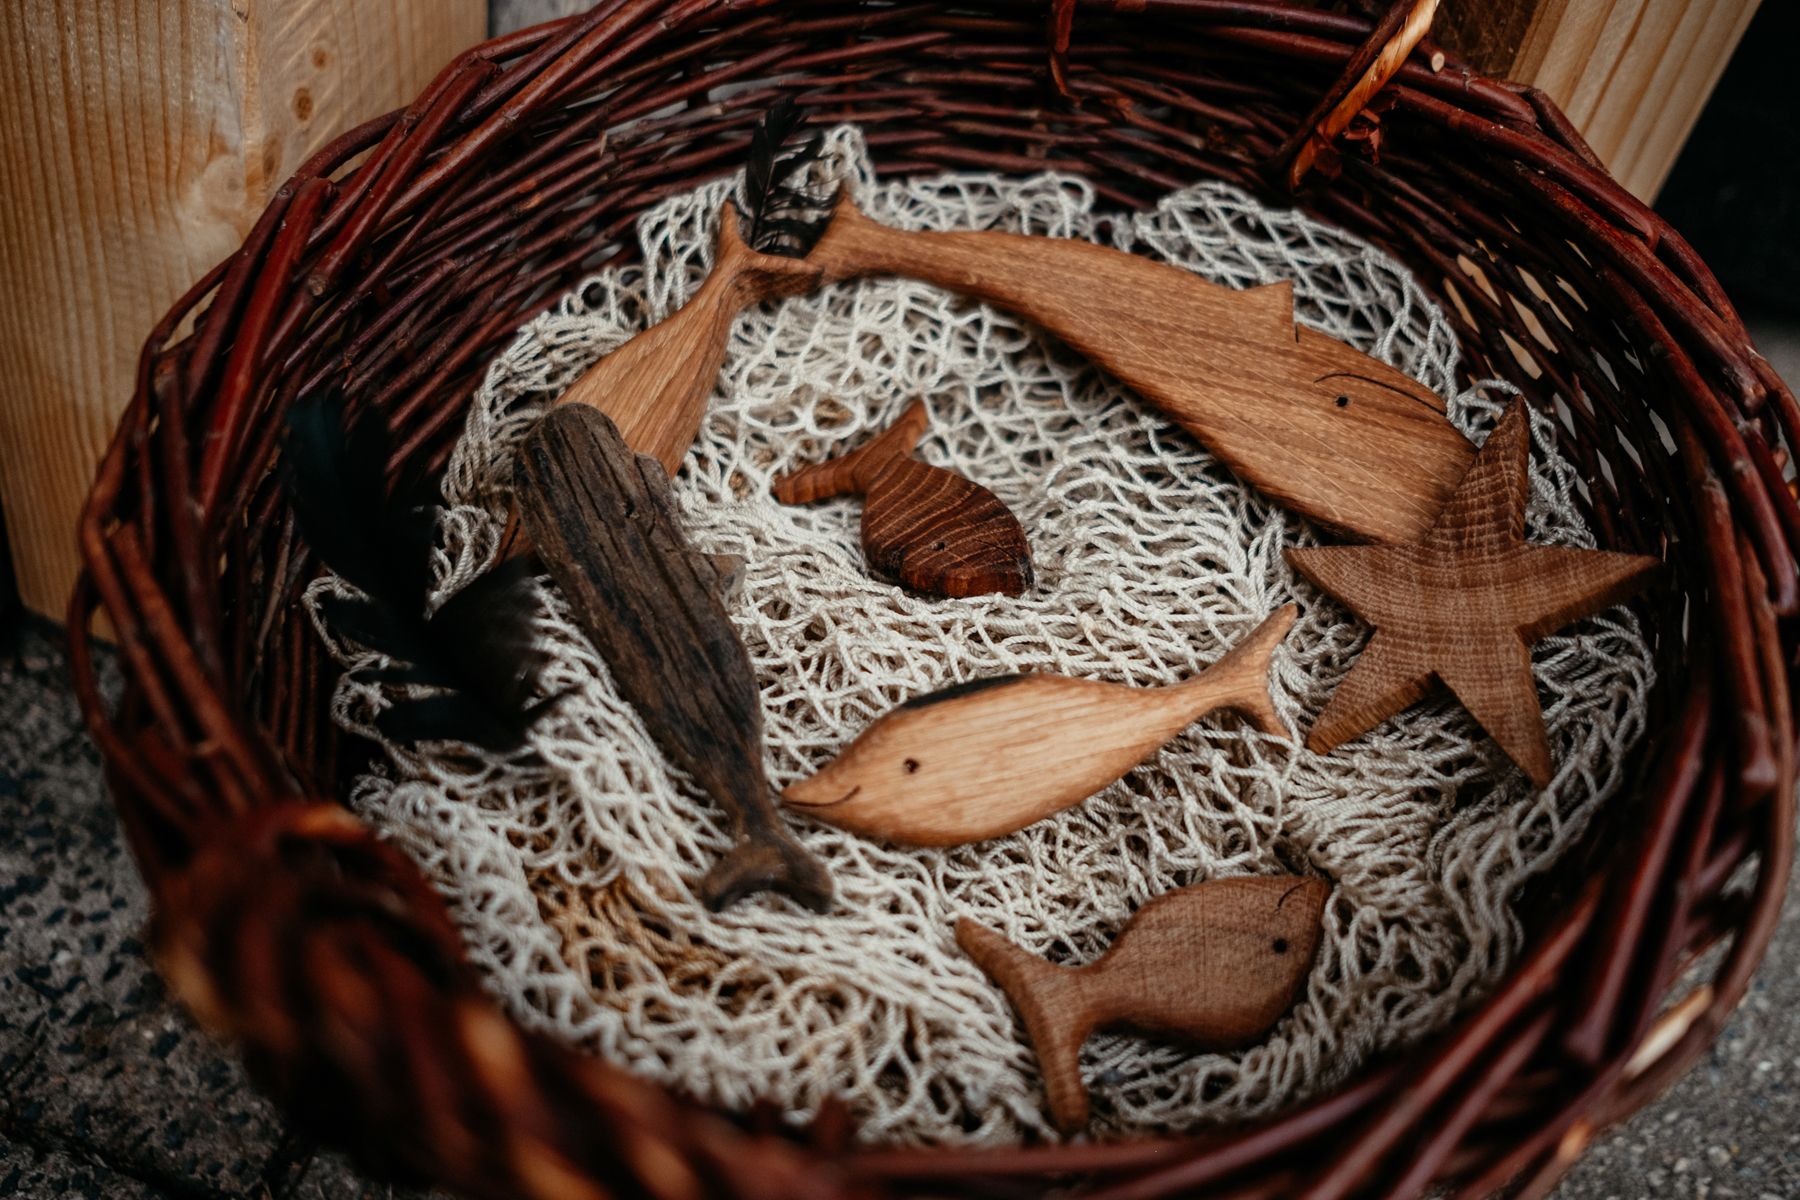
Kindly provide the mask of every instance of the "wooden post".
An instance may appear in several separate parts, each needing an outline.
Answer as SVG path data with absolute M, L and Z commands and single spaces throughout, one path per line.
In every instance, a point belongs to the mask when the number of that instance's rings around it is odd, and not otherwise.
M 359 121 L 409 102 L 453 55 L 485 36 L 485 0 L 8 0 L 0 5 L 0 70 L 11 90 L 0 110 L 0 477 L 0 490 L 22 597 L 28 606 L 60 618 L 75 571 L 74 531 L 78 509 L 119 412 L 132 394 L 137 350 L 152 324 L 193 280 L 238 246 L 275 187 L 316 147 Z
M 1614 175 L 1639 198 L 1653 201 L 1760 0 L 1452 0 L 1444 6 L 1435 33 L 1445 43 L 1486 72 L 1533 84 L 1548 93 L 1564 110 Z

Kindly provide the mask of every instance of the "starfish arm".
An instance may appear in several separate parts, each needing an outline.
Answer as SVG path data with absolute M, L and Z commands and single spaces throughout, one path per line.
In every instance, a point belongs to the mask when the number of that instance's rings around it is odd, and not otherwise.
M 1467 473 L 1423 540 L 1425 546 L 1446 547 L 1465 553 L 1486 548 L 1496 550 L 1522 543 L 1524 536 L 1524 508 L 1529 492 L 1529 419 L 1525 401 L 1515 400 L 1481 447 Z
M 1637 591 L 1662 563 L 1654 557 L 1556 546 L 1532 545 L 1522 548 L 1511 590 L 1514 623 L 1526 641 L 1532 641 L 1615 605 Z
M 1404 642 L 1378 630 L 1329 701 L 1308 736 L 1306 747 L 1314 753 L 1325 753 L 1358 736 L 1422 698 L 1431 686 L 1432 672 Z
M 1552 774 L 1550 749 L 1532 672 L 1529 648 L 1523 638 L 1500 632 L 1471 641 L 1461 655 L 1439 665 L 1439 675 L 1458 700 L 1537 787 L 1547 786 Z
M 1287 549 L 1284 554 L 1289 564 L 1311 583 L 1337 600 L 1367 623 L 1379 625 L 1393 606 L 1391 592 L 1397 572 L 1404 573 L 1400 561 L 1403 554 L 1394 547 L 1380 545 L 1358 546 L 1336 545 Z

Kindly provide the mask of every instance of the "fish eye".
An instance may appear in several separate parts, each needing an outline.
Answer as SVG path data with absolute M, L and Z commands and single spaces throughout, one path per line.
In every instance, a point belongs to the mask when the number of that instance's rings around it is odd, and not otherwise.
M 1378 401 L 1383 399 L 1375 389 L 1393 394 L 1399 398 L 1423 405 L 1435 412 L 1442 413 L 1441 402 L 1434 403 L 1437 398 L 1428 392 L 1423 396 L 1406 386 L 1350 371 L 1333 371 L 1319 376 L 1311 382 L 1317 385 L 1326 385 L 1321 388 L 1322 395 L 1331 396 L 1338 409 L 1347 409 L 1351 404 L 1353 395 L 1359 394 Z M 1389 372 L 1404 383 L 1406 378 L 1395 372 Z
M 1284 938 L 1275 938 L 1272 944 L 1273 951 L 1277 954 L 1285 954 L 1288 949 L 1288 941 Z
M 947 547 L 947 542 L 943 540 L 936 541 L 932 548 L 936 551 L 944 551 Z
M 903 761 L 903 766 L 907 774 L 914 774 L 919 770 L 920 764 L 916 759 L 908 758 Z

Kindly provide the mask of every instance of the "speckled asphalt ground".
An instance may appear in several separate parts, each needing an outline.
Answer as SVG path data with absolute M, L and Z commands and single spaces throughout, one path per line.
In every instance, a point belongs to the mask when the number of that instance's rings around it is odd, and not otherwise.
M 106 799 L 96 754 L 81 726 L 67 680 L 60 630 L 34 621 L 17 633 L 17 646 L 0 661 L 0 1196 L 202 1200 L 221 1197 L 326 1199 L 416 1195 L 365 1181 L 338 1159 L 292 1133 L 222 1048 L 193 1027 L 148 968 L 140 935 L 147 916 L 146 896 Z
M 146 899 L 105 796 L 95 753 L 81 729 L 67 685 L 59 631 L 35 621 L 24 628 L 14 661 L 0 661 L 0 1196 L 197 1200 L 224 1197 L 335 1200 L 340 1197 L 419 1197 L 419 1193 L 372 1182 L 287 1129 L 270 1104 L 250 1089 L 238 1065 L 175 1007 L 143 959 Z M 1562 1200 L 1700 1197 L 1795 1200 L 1800 1193 L 1800 900 L 1791 895 L 1781 934 L 1750 995 L 1711 1054 L 1661 1102 L 1597 1144 L 1556 1195 Z

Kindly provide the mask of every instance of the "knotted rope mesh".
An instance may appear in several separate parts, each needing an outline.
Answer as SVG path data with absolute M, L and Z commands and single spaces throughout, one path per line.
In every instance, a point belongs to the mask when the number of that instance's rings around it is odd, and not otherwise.
M 967 914 L 1059 963 L 1092 960 L 1147 899 L 1214 877 L 1288 871 L 1322 874 L 1334 884 L 1321 947 L 1302 999 L 1264 1042 L 1237 1054 L 1202 1053 L 1126 1035 L 1097 1035 L 1082 1057 L 1100 1133 L 1173 1128 L 1270 1112 L 1345 1079 L 1374 1053 L 1427 1035 L 1502 976 L 1522 940 L 1508 903 L 1522 883 L 1551 864 L 1619 785 L 1653 676 L 1649 648 L 1631 615 L 1617 609 L 1539 642 L 1533 657 L 1558 774 L 1537 793 L 1453 702 L 1426 702 L 1325 757 L 1221 715 L 1199 722 L 1102 795 L 1012 836 L 952 850 L 899 849 L 793 817 L 799 837 L 832 871 L 839 903 L 826 917 L 766 895 L 708 914 L 694 888 L 728 841 L 726 819 L 673 773 L 550 587 L 541 632 L 556 659 L 543 685 L 572 695 L 510 760 L 452 747 L 396 747 L 353 789 L 352 806 L 419 861 L 445 896 L 494 992 L 518 1017 L 653 1078 L 729 1106 L 766 1097 L 797 1116 L 842 1096 L 872 1141 L 977 1142 L 1052 1135 L 1032 1050 L 1002 994 L 954 945 L 954 920 Z M 768 769 L 777 787 L 812 770 L 895 703 L 953 682 L 1010 671 L 1051 671 L 1153 687 L 1193 675 L 1290 598 L 1303 609 L 1273 668 L 1276 706 L 1302 736 L 1362 647 L 1367 631 L 1288 570 L 1281 549 L 1318 540 L 1311 526 L 1248 490 L 1187 435 L 1105 375 L 1011 316 L 919 283 L 886 278 L 839 285 L 742 316 L 698 441 L 674 484 L 694 545 L 747 560 L 732 612 L 763 687 Z M 1448 398 L 1453 421 L 1479 439 L 1508 399 L 1504 384 L 1457 391 L 1457 342 L 1407 270 L 1371 247 L 1302 214 L 1268 208 L 1218 182 L 1182 189 L 1141 215 L 1100 214 L 1081 179 L 968 173 L 877 184 L 857 130 L 832 131 L 822 169 L 848 180 L 865 212 L 896 228 L 990 228 L 1092 240 L 1180 265 L 1233 288 L 1292 279 L 1298 320 L 1389 361 Z M 438 594 L 451 594 L 491 561 L 505 519 L 512 453 L 533 419 L 594 360 L 676 309 L 707 274 L 726 181 L 663 202 L 639 221 L 642 263 L 595 275 L 527 326 L 489 370 L 445 479 Z M 946 601 L 914 596 L 868 575 L 860 558 L 857 499 L 786 508 L 769 495 L 779 473 L 862 443 L 920 395 L 932 415 L 920 454 L 986 485 L 1015 510 L 1031 540 L 1039 584 L 1025 597 Z M 1529 535 L 1537 541 L 1592 545 L 1574 502 L 1575 476 L 1535 414 Z M 333 715 L 367 737 L 387 696 L 366 674 L 379 657 L 333 640 L 344 666 Z

